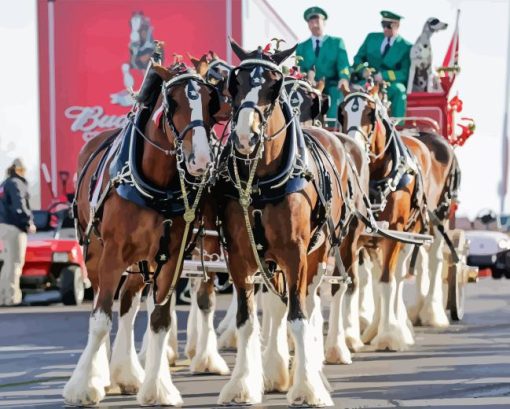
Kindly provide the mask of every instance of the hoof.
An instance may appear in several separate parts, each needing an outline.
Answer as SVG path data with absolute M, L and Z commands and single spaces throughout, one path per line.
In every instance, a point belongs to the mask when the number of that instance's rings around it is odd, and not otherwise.
M 358 335 L 358 337 L 354 336 L 350 336 L 346 335 L 345 340 L 346 344 L 350 351 L 354 352 L 358 352 L 359 351 L 364 347 L 364 343 L 362 341 Z
M 190 365 L 190 372 L 195 374 L 198 373 L 209 373 L 213 374 L 226 375 L 230 374 L 230 371 L 226 363 L 222 357 L 215 351 L 214 352 L 206 353 L 199 355 L 201 356 L 195 355 L 193 358 Z
M 64 401 L 66 405 L 77 406 L 96 406 L 100 401 L 104 399 L 105 395 L 105 388 L 102 386 L 87 384 L 80 386 L 76 383 L 70 381 L 65 385 L 63 393 Z
M 249 380 L 245 378 L 239 378 L 235 379 L 231 379 L 223 388 L 218 399 L 218 405 L 237 405 L 241 404 L 246 405 L 252 405 L 261 403 L 263 386 L 262 379 L 258 380 Z
M 333 402 L 320 377 L 312 385 L 311 382 L 303 381 L 302 380 L 292 386 L 287 395 L 289 406 L 296 407 L 322 407 L 333 406 Z
M 186 348 L 185 353 L 188 358 L 188 359 L 192 360 L 195 356 L 196 354 L 196 350 L 193 346 L 193 348 L 189 347 L 191 348 Z
M 352 357 L 350 352 L 346 345 L 341 346 L 337 345 L 334 346 L 326 347 L 325 356 L 325 360 L 327 364 L 343 364 L 348 365 L 352 364 Z
M 419 314 L 419 318 L 421 325 L 425 326 L 429 326 L 437 328 L 447 328 L 450 324 L 448 318 L 444 309 L 442 305 L 437 303 L 425 303 L 421 310 Z
M 265 392 L 287 392 L 290 385 L 290 378 L 288 366 L 288 360 L 282 359 L 281 357 L 277 357 L 273 356 L 263 359 L 264 381 L 264 388 Z
M 236 342 L 236 336 L 235 329 L 228 328 L 228 329 L 221 334 L 218 340 L 218 348 L 222 350 L 236 350 L 237 347 Z
M 137 398 L 138 403 L 142 406 L 182 406 L 183 402 L 180 393 L 170 380 L 164 380 L 160 378 L 158 379 L 145 381 L 138 393 Z
M 401 326 L 397 325 L 391 325 L 373 339 L 371 344 L 379 351 L 406 351 L 410 345 L 406 341 L 406 336 Z

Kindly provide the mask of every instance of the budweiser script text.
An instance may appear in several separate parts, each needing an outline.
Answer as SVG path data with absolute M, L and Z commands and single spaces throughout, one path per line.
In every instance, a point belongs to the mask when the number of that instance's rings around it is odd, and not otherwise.
M 71 130 L 74 132 L 83 132 L 82 137 L 85 142 L 89 140 L 106 130 L 123 127 L 127 120 L 125 115 L 120 116 L 116 115 L 105 115 L 103 107 L 99 106 L 88 107 L 76 106 L 70 106 L 65 111 L 65 116 L 73 121 L 71 125 Z

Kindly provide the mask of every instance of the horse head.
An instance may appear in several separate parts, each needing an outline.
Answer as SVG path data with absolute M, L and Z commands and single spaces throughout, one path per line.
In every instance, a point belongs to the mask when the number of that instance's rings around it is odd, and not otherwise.
M 378 137 L 384 128 L 381 117 L 380 108 L 381 110 L 381 103 L 378 99 L 378 85 L 365 92 L 347 92 L 344 96 L 344 100 L 340 105 L 338 109 L 338 119 L 341 131 L 349 136 L 368 153 L 375 151 Z
M 284 86 L 288 96 L 291 107 L 299 109 L 300 113 L 300 122 L 303 123 L 319 120 L 322 122 L 324 117 L 329 109 L 330 103 L 329 97 L 325 94 L 322 94 L 321 90 L 313 87 L 306 81 L 300 79 L 296 79 L 292 77 L 285 77 Z
M 232 69 L 232 66 L 220 59 L 216 53 L 212 51 L 210 51 L 199 59 L 198 59 L 188 54 L 189 57 L 194 66 L 197 73 L 204 78 L 205 82 L 216 89 L 219 95 L 220 104 L 220 108 L 216 116 L 217 120 L 224 121 L 230 119 L 232 112 L 232 108 L 230 102 L 230 97 L 228 93 L 228 78 Z
M 202 176 L 212 165 L 212 156 L 210 144 L 212 137 L 212 128 L 216 122 L 218 113 L 220 109 L 220 101 L 217 91 L 203 80 L 203 78 L 180 62 L 167 69 L 159 67 L 159 72 L 162 76 L 163 81 L 163 102 L 162 107 L 165 118 L 161 127 L 171 144 L 176 147 L 178 160 L 184 162 L 187 172 L 193 176 Z
M 294 52 L 295 47 L 282 51 L 276 51 L 271 54 L 260 49 L 249 52 L 244 50 L 233 40 L 231 40 L 232 49 L 241 61 L 240 65 L 232 70 L 228 83 L 228 89 L 232 99 L 232 106 L 234 111 L 232 128 L 235 147 L 243 155 L 251 154 L 264 137 L 264 129 L 281 92 L 283 84 L 283 74 L 279 65 Z

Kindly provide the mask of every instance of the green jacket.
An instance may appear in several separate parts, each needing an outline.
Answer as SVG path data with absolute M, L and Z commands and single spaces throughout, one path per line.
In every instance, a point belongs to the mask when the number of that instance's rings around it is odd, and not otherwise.
M 340 79 L 349 79 L 349 62 L 343 39 L 337 37 L 333 37 L 325 35 L 317 58 L 315 54 L 311 38 L 299 44 L 296 49 L 296 55 L 304 58 L 298 62 L 302 72 L 307 73 L 314 65 L 316 73 L 315 79 L 319 80 L 323 78 L 326 80 L 326 86 L 336 85 Z
M 381 47 L 384 37 L 384 33 L 370 33 L 368 35 L 354 58 L 354 68 L 363 62 L 368 62 L 369 66 L 379 71 L 385 81 L 402 83 L 406 85 L 408 80 L 410 64 L 410 51 L 412 44 L 398 35 L 393 44 L 383 59 L 381 52 Z

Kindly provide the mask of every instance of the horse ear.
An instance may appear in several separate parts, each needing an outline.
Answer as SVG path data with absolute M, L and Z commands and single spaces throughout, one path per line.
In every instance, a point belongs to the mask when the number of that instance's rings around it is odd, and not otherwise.
M 284 61 L 291 55 L 293 54 L 297 46 L 297 44 L 292 47 L 286 50 L 280 51 L 275 52 L 272 57 L 273 61 L 278 65 L 279 65 Z
M 217 53 L 212 50 L 211 51 L 210 49 L 208 53 L 212 59 L 215 60 L 219 59 L 219 57 Z
M 169 70 L 160 65 L 154 62 L 151 69 L 159 75 L 163 81 L 167 81 L 171 79 L 173 75 L 172 74 Z
M 187 53 L 189 59 L 195 68 L 196 69 L 200 61 L 200 60 L 196 58 L 189 53 Z
M 321 101 L 319 95 L 318 95 L 314 93 L 310 93 L 309 96 L 311 100 L 311 104 L 310 115 L 312 120 L 316 120 L 321 112 Z
M 231 46 L 232 49 L 236 55 L 241 61 L 247 58 L 248 58 L 248 54 L 234 39 L 229 37 L 229 39 Z

